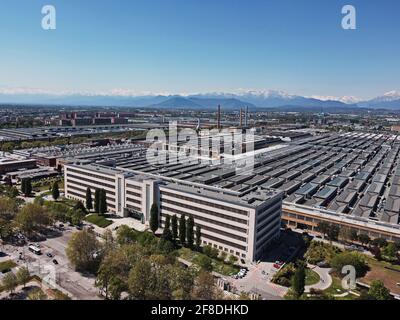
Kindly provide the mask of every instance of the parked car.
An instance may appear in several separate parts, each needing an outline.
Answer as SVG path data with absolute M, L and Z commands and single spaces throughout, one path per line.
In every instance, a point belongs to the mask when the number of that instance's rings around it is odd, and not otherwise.
M 45 254 L 48 256 L 46 257 L 52 258 L 53 256 L 53 254 L 49 252 Z
M 55 259 L 53 259 L 52 262 L 56 265 L 58 265 L 58 261 Z

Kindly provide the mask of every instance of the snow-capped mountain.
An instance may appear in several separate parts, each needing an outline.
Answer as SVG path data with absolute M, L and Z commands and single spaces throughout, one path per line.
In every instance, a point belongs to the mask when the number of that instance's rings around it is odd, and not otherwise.
M 277 90 L 267 90 L 241 89 L 229 92 L 216 92 L 192 94 L 154 94 L 150 93 L 136 94 L 129 90 L 112 90 L 108 92 L 92 93 L 81 92 L 77 93 L 66 92 L 54 93 L 43 90 L 37 90 L 20 88 L 16 90 L 10 89 L 4 90 L 0 89 L 0 103 L 22 103 L 54 105 L 107 106 L 137 107 L 200 108 L 213 108 L 217 103 L 227 109 L 235 109 L 246 106 L 252 109 L 257 108 L 299 107 L 310 108 L 338 108 L 355 107 L 400 109 L 400 91 L 390 91 L 380 96 L 364 102 L 354 96 L 345 96 L 341 97 L 316 95 L 306 96 L 297 95 Z
M 364 101 L 359 103 L 358 105 L 365 107 L 373 108 L 392 109 L 400 109 L 400 91 L 392 90 L 382 95 L 368 101 Z

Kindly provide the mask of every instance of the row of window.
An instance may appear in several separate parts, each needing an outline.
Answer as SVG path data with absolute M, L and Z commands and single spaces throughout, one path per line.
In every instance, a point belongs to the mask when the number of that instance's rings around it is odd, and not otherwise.
M 278 199 L 267 205 L 262 211 L 258 211 L 257 214 L 257 218 L 258 222 L 262 222 L 263 219 L 271 213 L 271 208 L 274 207 L 281 206 L 281 201 L 282 200 Z
M 240 252 L 236 251 L 236 253 L 234 250 L 226 248 L 227 247 L 218 246 L 217 244 L 210 242 L 204 241 L 204 240 L 202 241 L 203 245 L 208 245 L 215 248 L 220 250 L 221 251 L 229 252 L 230 254 L 245 258 L 246 256 L 246 254 L 244 254 L 240 255 Z
M 79 181 L 83 181 L 88 182 L 93 184 L 102 186 L 107 187 L 113 189 L 115 189 L 115 185 L 111 185 L 106 183 L 96 181 L 82 177 L 81 177 L 74 175 L 68 173 L 66 177 L 68 179 L 72 178 L 77 180 Z
M 193 198 L 172 193 L 164 191 L 162 191 L 160 196 L 164 195 L 169 196 L 180 199 L 204 205 L 211 207 L 216 208 L 243 215 L 248 216 L 248 212 L 244 210 L 238 209 L 231 207 L 210 202 Z
M 257 233 L 264 229 L 268 224 L 271 224 L 271 221 L 275 221 L 279 216 L 280 219 L 281 215 L 279 211 L 278 213 L 275 214 L 270 216 L 269 219 L 268 219 L 261 224 L 258 224 L 257 227 Z
M 130 209 L 141 212 L 142 210 L 142 208 L 140 207 L 135 206 L 128 204 L 125 206 L 129 209 Z
M 272 223 L 271 223 L 270 227 L 264 230 L 262 233 L 258 234 L 257 233 L 256 243 L 260 242 L 260 240 L 266 241 L 264 240 L 269 238 L 267 237 L 267 235 L 271 235 L 273 233 L 277 232 L 280 228 L 280 219 L 275 219 L 277 220 Z
M 112 182 L 115 182 L 115 179 L 113 178 L 103 176 L 90 173 L 86 171 L 82 171 L 69 168 L 67 168 L 67 174 L 71 173 L 70 172 L 74 173 L 91 177 L 95 178 Z
M 126 188 L 132 188 L 130 189 L 140 190 L 141 192 L 142 188 L 141 186 L 138 186 L 127 183 L 126 186 Z
M 141 202 L 142 201 L 138 200 L 131 198 L 127 197 L 126 200 L 127 201 L 138 204 L 140 204 L 141 206 Z
M 79 198 L 80 199 L 85 199 L 83 198 L 85 197 L 80 194 L 76 192 L 72 191 L 70 191 L 69 189 L 68 194 L 74 195 L 74 196 Z M 115 209 L 115 205 L 111 203 L 107 202 L 107 207 L 110 207 Z M 109 200 L 109 198 L 106 199 Z
M 141 198 L 141 194 L 131 191 L 127 190 L 126 193 L 127 194 L 135 196 Z
M 185 212 L 186 215 L 192 215 L 194 219 L 199 220 L 210 223 L 226 228 L 241 232 L 242 233 L 247 234 L 247 229 L 240 228 L 227 223 L 225 223 L 211 219 L 205 217 L 200 215 L 194 214 L 189 213 Z M 178 210 L 170 207 L 169 206 L 161 205 L 160 208 L 163 209 L 167 210 L 171 212 L 181 214 L 183 211 Z
M 247 225 L 247 220 L 237 218 L 227 215 L 212 211 L 181 203 L 171 200 L 163 198 L 161 198 L 161 203 L 167 203 L 195 211 L 200 212 L 214 216 L 236 222 Z
M 195 224 L 200 226 L 202 230 L 205 230 L 232 238 L 243 242 L 247 242 L 247 238 L 245 237 L 241 237 L 224 231 L 200 224 L 195 221 Z M 182 212 L 175 212 L 178 213 L 180 215 L 193 216 L 194 219 L 195 217 L 196 216 L 180 211 Z M 168 208 L 164 208 L 164 210 L 169 210 Z M 161 214 L 163 215 L 163 211 Z M 171 214 L 167 214 L 165 215 L 169 215 Z M 177 211 L 179 210 L 174 210 Z
M 91 188 L 89 186 L 85 185 L 78 186 L 69 184 L 70 183 L 77 184 L 77 182 L 73 181 L 67 181 L 67 188 L 68 190 L 73 189 L 80 192 L 86 196 L 86 191 L 87 187 Z M 105 190 L 106 192 L 106 199 L 112 202 L 115 202 L 114 193 L 107 190 Z M 92 195 L 96 194 L 93 191 L 92 190 Z

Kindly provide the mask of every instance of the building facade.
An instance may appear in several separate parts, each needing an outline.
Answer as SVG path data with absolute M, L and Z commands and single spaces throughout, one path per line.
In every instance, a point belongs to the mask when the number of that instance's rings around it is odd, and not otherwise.
M 103 166 L 90 164 L 68 164 L 64 166 L 65 197 L 85 202 L 87 187 L 91 190 L 93 199 L 96 188 L 100 188 L 106 191 L 108 211 L 122 217 L 131 217 L 140 220 L 144 223 L 149 223 L 151 206 L 156 203 L 159 208 L 159 216 L 160 226 L 164 227 L 166 217 L 175 215 L 179 218 L 183 215 L 194 218 L 195 226 L 201 227 L 202 245 L 208 245 L 247 261 L 255 261 L 259 259 L 268 245 L 280 235 L 281 222 L 282 192 L 254 188 L 243 194 L 202 185 L 189 184 L 183 181 L 173 181 L 144 174 L 137 174 Z

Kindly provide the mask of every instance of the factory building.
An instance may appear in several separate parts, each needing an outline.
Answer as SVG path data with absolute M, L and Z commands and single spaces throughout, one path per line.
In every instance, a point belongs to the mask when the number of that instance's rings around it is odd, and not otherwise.
M 91 164 L 68 164 L 64 166 L 65 186 L 65 195 L 69 198 L 85 202 L 87 189 L 89 186 L 93 198 L 96 188 L 103 188 L 106 192 L 108 210 L 118 216 L 135 218 L 145 223 L 149 223 L 151 206 L 155 203 L 159 206 L 160 224 L 163 228 L 166 216 L 177 215 L 178 219 L 182 215 L 194 217 L 195 225 L 201 227 L 203 245 L 209 245 L 245 260 L 252 261 L 259 259 L 265 248 L 273 240 L 279 236 L 281 224 L 281 215 L 282 193 L 277 191 L 265 190 L 256 187 L 243 193 L 225 190 L 205 185 L 190 184 L 183 181 L 172 182 L 169 178 L 156 178 L 151 175 L 133 173 L 129 171 Z

